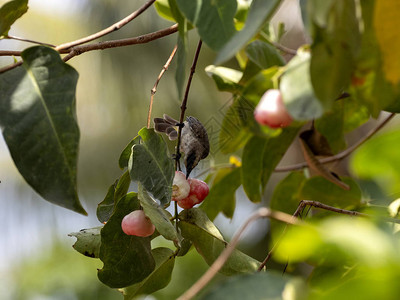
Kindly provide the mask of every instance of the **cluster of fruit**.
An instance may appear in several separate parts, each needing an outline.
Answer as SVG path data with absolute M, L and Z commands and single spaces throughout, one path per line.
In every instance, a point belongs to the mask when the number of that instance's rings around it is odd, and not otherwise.
M 200 180 L 192 178 L 186 179 L 186 177 L 181 171 L 176 171 L 173 182 L 172 201 L 176 201 L 179 206 L 184 209 L 190 209 L 195 205 L 200 203 L 205 199 L 209 192 L 209 188 L 207 184 Z M 142 210 L 135 210 L 123 218 L 121 225 L 122 229 L 125 234 L 130 235 L 145 237 L 152 235 L 156 228 Z

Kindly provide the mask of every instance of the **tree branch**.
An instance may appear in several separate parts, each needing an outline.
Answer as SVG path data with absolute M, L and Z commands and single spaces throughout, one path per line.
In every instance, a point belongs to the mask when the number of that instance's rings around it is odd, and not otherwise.
M 250 224 L 257 220 L 261 218 L 270 218 L 287 223 L 292 224 L 301 224 L 301 222 L 292 216 L 285 213 L 279 212 L 275 212 L 263 207 L 259 209 L 256 213 L 249 218 L 235 234 L 231 241 L 221 253 L 219 256 L 210 267 L 197 282 L 190 287 L 183 295 L 178 298 L 178 300 L 187 300 L 193 298 L 202 288 L 208 284 L 210 280 L 214 277 L 226 262 L 235 249 L 244 231 L 248 228 Z
M 86 43 L 99 38 L 112 32 L 116 31 L 124 26 L 130 22 L 142 13 L 152 5 L 155 1 L 156 0 L 148 0 L 144 5 L 125 18 L 110 26 L 109 27 L 89 36 L 85 37 L 81 39 L 66 43 L 60 45 L 55 48 L 58 51 L 71 48 L 72 47 Z
M 163 67 L 159 75 L 158 76 L 156 81 L 152 89 L 151 90 L 150 104 L 149 105 L 147 121 L 147 128 L 149 128 L 150 127 L 151 119 L 152 108 L 154 99 L 154 96 L 157 90 L 157 87 L 160 80 L 163 75 L 168 69 L 168 68 L 172 61 L 176 53 L 177 49 L 177 45 L 175 45 L 175 46 L 167 61 Z
M 368 214 L 362 213 L 360 212 L 347 210 L 327 205 L 317 201 L 307 200 L 302 200 L 299 204 L 296 210 L 293 215 L 293 218 L 298 218 L 304 208 L 308 206 L 318 208 L 329 211 L 337 213 L 342 214 L 353 216 L 368 218 L 373 218 L 373 216 Z M 262 263 L 259 267 L 257 271 L 261 271 L 265 266 L 271 257 L 275 249 L 276 249 L 287 230 L 287 226 L 286 226 L 275 245 L 271 249 Z M 388 222 L 400 224 L 400 219 L 391 218 L 387 217 L 383 217 L 379 216 L 378 218 L 383 221 Z
M 0 50 L 0 56 L 21 56 L 22 51 L 6 50 Z
M 31 43 L 42 45 L 45 45 L 51 47 L 56 47 L 56 46 L 51 44 L 37 41 L 32 40 L 19 37 L 7 35 L 7 37 L 5 38 L 21 41 Z
M 324 164 L 340 160 L 348 156 L 364 143 L 369 139 L 382 128 L 397 114 L 391 113 L 388 117 L 383 120 L 378 126 L 372 129 L 359 141 L 355 144 L 343 151 L 333 156 L 321 159 L 318 161 L 322 164 Z M 299 163 L 287 166 L 279 167 L 275 169 L 275 172 L 285 172 L 297 170 L 300 170 L 308 166 L 307 162 Z
M 182 99 L 180 119 L 179 122 L 182 124 L 184 120 L 185 113 L 187 106 L 187 102 L 190 88 L 193 77 L 196 67 L 201 48 L 202 44 L 202 40 L 199 40 L 198 44 L 193 61 L 190 72 L 183 100 Z M 180 156 L 180 149 L 179 151 L 181 140 L 181 134 L 182 128 L 183 127 L 179 126 L 178 131 L 178 138 L 176 150 L 176 157 L 179 158 Z M 178 158 L 176 161 L 176 166 L 178 166 L 179 165 Z
M 67 53 L 69 54 L 62 59 L 65 61 L 67 61 L 75 56 L 79 55 L 86 52 L 96 50 L 102 50 L 106 49 L 127 46 L 137 44 L 143 44 L 166 36 L 174 33 L 178 31 L 178 26 L 176 23 L 175 25 L 155 32 L 131 38 L 101 42 L 94 44 L 76 46 L 71 48 L 67 50 L 60 50 L 60 53 Z

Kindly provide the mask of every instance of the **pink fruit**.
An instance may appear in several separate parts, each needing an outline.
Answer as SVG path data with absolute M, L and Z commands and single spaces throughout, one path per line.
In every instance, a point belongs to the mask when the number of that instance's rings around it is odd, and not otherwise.
M 177 201 L 181 200 L 185 198 L 189 195 L 190 190 L 190 186 L 188 180 L 187 182 L 186 177 L 181 171 L 177 171 L 176 170 L 175 175 L 173 182 L 172 191 L 172 199 L 173 201 Z
M 136 236 L 145 237 L 152 235 L 155 231 L 155 227 L 152 223 L 150 219 L 146 216 L 143 210 L 135 210 L 123 218 L 121 225 L 123 232 L 128 235 L 132 235 Z
M 286 127 L 290 125 L 293 120 L 283 103 L 282 96 L 280 91 L 276 89 L 267 90 L 261 98 L 254 112 L 254 116 L 257 122 L 262 125 L 267 125 L 272 128 Z
M 188 209 L 192 208 L 195 205 L 200 203 L 205 199 L 209 192 L 209 188 L 207 184 L 201 180 L 189 178 L 188 181 L 190 185 L 190 191 L 189 195 L 185 198 L 181 200 L 178 201 L 178 204 L 181 208 Z

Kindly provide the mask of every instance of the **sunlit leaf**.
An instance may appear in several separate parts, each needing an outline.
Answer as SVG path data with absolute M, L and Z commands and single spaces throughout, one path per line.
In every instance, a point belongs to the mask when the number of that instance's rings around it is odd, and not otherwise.
M 139 184 L 138 196 L 141 204 L 145 213 L 147 217 L 149 217 L 158 232 L 166 239 L 174 241 L 178 241 L 178 238 L 176 230 L 173 224 L 172 224 L 166 211 L 161 207 L 157 203 L 143 188 L 141 184 Z
M 128 167 L 132 181 L 139 181 L 149 193 L 150 192 L 155 198 L 161 202 L 161 205 L 167 205 L 170 203 L 172 195 L 172 183 L 174 175 L 174 168 L 173 161 L 169 155 L 168 152 L 167 146 L 163 138 L 152 129 L 143 128 L 139 131 L 139 135 L 142 139 L 143 143 L 139 144 L 135 144 L 132 148 L 132 152 Z
M 227 168 L 225 169 L 220 169 L 217 174 L 218 180 L 215 179 L 211 187 L 210 191 L 208 195 L 200 206 L 202 210 L 206 212 L 209 219 L 214 220 L 217 215 L 221 212 L 227 217 L 232 219 L 236 204 L 236 200 L 235 193 L 241 184 L 241 177 L 240 168 Z
M 235 34 L 224 46 L 219 52 L 215 61 L 215 65 L 218 65 L 228 60 L 234 56 L 237 52 L 247 44 L 262 27 L 272 16 L 282 1 L 278 0 L 267 1 L 263 0 L 254 0 L 251 5 L 244 28 L 240 31 Z
M 87 229 L 83 229 L 78 232 L 71 233 L 67 235 L 75 238 L 76 236 L 77 240 L 72 247 L 77 251 L 86 256 L 93 258 L 99 258 L 100 247 L 101 243 L 101 239 L 100 232 L 103 226 L 92 228 Z
M 157 0 L 156 2 L 155 0 L 154 7 L 155 7 L 158 14 L 165 19 L 169 21 L 176 22 L 176 20 L 173 15 L 171 11 L 170 5 L 168 0 Z
M 141 282 L 122 289 L 122 292 L 124 296 L 124 300 L 128 300 L 135 299 L 139 295 L 146 294 L 150 294 L 167 286 L 171 279 L 171 274 L 174 268 L 175 258 L 174 253 L 171 249 L 167 248 L 160 247 L 152 250 L 152 254 L 154 258 L 156 266 L 153 272 L 145 279 Z
M 13 23 L 24 14 L 27 12 L 28 8 L 28 0 L 15 0 L 5 3 L 0 9 L 0 38 L 3 36 L 7 36 L 8 33 Z
M 129 193 L 119 201 L 112 216 L 101 231 L 101 244 L 99 257 L 104 264 L 103 268 L 98 270 L 98 277 L 100 281 L 112 288 L 120 288 L 128 286 L 143 280 L 152 273 L 155 267 L 155 262 L 151 252 L 150 237 L 140 237 L 127 235 L 122 231 L 121 224 L 123 218 L 131 212 L 140 208 L 139 201 L 135 193 Z
M 287 65 L 286 71 L 282 76 L 280 86 L 284 103 L 290 114 L 295 120 L 308 120 L 320 117 L 324 111 L 324 104 L 315 96 L 311 82 L 310 73 L 310 53 L 306 51 L 298 51 L 298 53 Z M 327 105 L 329 109 L 329 102 Z
M 236 0 L 195 0 L 191 1 L 181 0 L 177 0 L 177 3 L 180 10 L 191 23 L 196 26 L 199 34 L 203 42 L 205 42 L 212 50 L 219 50 L 232 36 L 235 32 L 235 29 L 233 21 L 236 11 L 237 5 Z
M 214 225 L 200 209 L 193 208 L 191 209 L 182 211 L 179 215 L 180 219 L 179 226 L 182 231 L 182 236 L 192 241 L 196 249 L 206 262 L 210 266 L 225 248 L 227 244 L 218 230 Z M 253 273 L 257 268 L 260 263 L 254 259 L 239 251 L 239 250 L 235 250 L 221 269 L 220 272 L 225 275 L 231 275 L 245 273 Z
M 216 285 L 200 299 L 207 300 L 218 300 L 222 299 L 239 300 L 261 299 L 266 300 L 271 300 L 286 299 L 283 295 L 290 294 L 291 298 L 288 299 L 298 299 L 299 294 L 304 294 L 304 286 L 293 286 L 290 288 L 290 285 L 294 285 L 296 283 L 291 282 L 289 277 L 273 271 L 265 273 L 248 274 L 236 276 Z M 291 289 L 292 293 L 288 292 Z
M 375 1 L 375 6 L 373 19 L 376 36 L 382 54 L 383 62 L 383 69 L 385 76 L 392 84 L 397 85 L 400 81 L 400 61 L 397 56 L 400 51 L 400 39 L 398 39 L 398 29 L 400 25 L 400 3 L 395 0 L 387 0 L 385 1 Z
M 222 91 L 226 91 L 234 93 L 241 89 L 239 82 L 242 76 L 242 72 L 237 70 L 224 67 L 220 67 L 212 65 L 210 65 L 205 68 L 206 74 L 213 78 L 217 86 L 218 90 Z
M 48 47 L 39 46 L 25 49 L 22 54 L 24 62 L 23 66 L 0 74 L 0 124 L 2 128 L 3 135 L 15 164 L 21 174 L 31 187 L 46 200 L 79 213 L 86 214 L 79 201 L 77 191 L 77 160 L 79 141 L 79 130 L 76 120 L 75 95 L 78 73 L 70 66 L 64 63 L 57 52 Z
M 377 34 L 374 22 L 374 18 L 376 3 L 374 0 L 365 0 L 360 2 L 362 12 L 363 32 L 362 36 L 361 47 L 357 56 L 356 69 L 353 74 L 351 88 L 349 91 L 359 103 L 368 107 L 370 113 L 373 117 L 377 117 L 382 109 L 385 109 L 394 112 L 400 111 L 400 107 L 399 102 L 395 100 L 394 88 L 386 78 L 384 73 L 383 66 L 384 65 L 382 53 L 377 38 Z

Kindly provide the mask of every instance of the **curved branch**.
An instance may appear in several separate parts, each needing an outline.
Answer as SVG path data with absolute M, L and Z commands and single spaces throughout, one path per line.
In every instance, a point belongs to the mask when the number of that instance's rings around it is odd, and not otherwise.
M 94 44 L 76 46 L 69 49 L 61 50 L 58 52 L 63 53 L 67 53 L 69 54 L 62 59 L 65 61 L 67 61 L 73 57 L 89 51 L 98 50 L 102 50 L 110 48 L 120 47 L 132 45 L 137 44 L 143 44 L 166 36 L 175 33 L 178 29 L 178 25 L 176 24 L 172 26 L 155 32 L 154 32 L 136 37 L 124 39 L 101 42 Z
M 369 139 L 377 132 L 387 124 L 397 113 L 391 113 L 387 118 L 382 121 L 379 125 L 369 131 L 366 136 L 356 143 L 345 150 L 333 156 L 321 159 L 318 161 L 322 164 L 324 164 L 340 160 L 348 156 L 364 143 Z M 297 170 L 300 170 L 308 166 L 307 162 L 299 163 L 287 166 L 279 167 L 275 169 L 275 172 L 285 172 Z
M 99 38 L 112 32 L 116 31 L 124 26 L 130 22 L 142 13 L 152 5 L 155 1 L 156 0 L 149 0 L 141 7 L 128 16 L 114 24 L 103 30 L 89 36 L 85 37 L 81 39 L 66 43 L 60 45 L 55 48 L 57 51 L 71 48 L 72 47 L 86 43 Z
M 187 300 L 192 298 L 213 278 L 226 262 L 235 249 L 243 233 L 248 227 L 252 223 L 258 219 L 263 218 L 271 218 L 283 222 L 294 225 L 295 224 L 300 224 L 302 222 L 292 216 L 285 213 L 276 211 L 272 211 L 268 208 L 262 207 L 243 224 L 241 228 L 237 231 L 231 241 L 222 252 L 219 256 L 210 267 L 197 282 L 190 287 L 183 295 L 178 298 L 178 300 Z
M 131 45 L 147 43 L 154 40 L 161 38 L 174 33 L 178 31 L 178 26 L 179 25 L 175 24 L 167 28 L 154 32 L 136 37 L 118 40 L 101 42 L 99 43 L 86 45 L 76 46 L 70 49 L 65 49 L 59 50 L 59 53 L 65 54 L 67 53 L 69 54 L 62 59 L 65 61 L 67 61 L 75 56 L 79 55 L 85 52 L 96 50 L 100 50 Z M 18 62 L 2 68 L 0 68 L 0 74 L 21 65 L 22 61 Z

